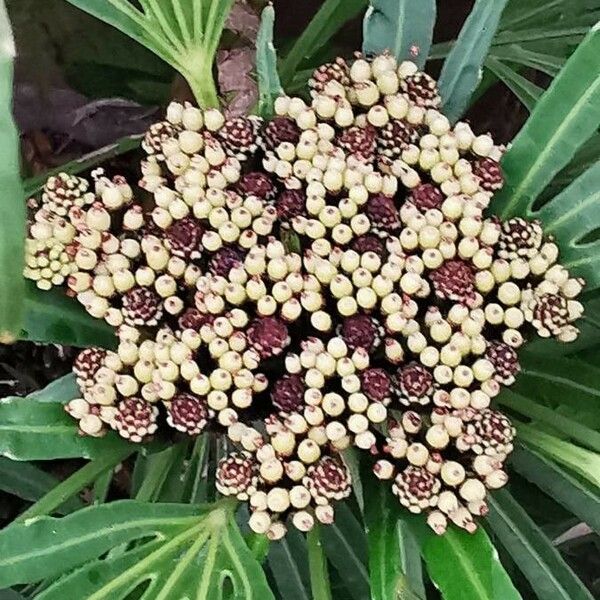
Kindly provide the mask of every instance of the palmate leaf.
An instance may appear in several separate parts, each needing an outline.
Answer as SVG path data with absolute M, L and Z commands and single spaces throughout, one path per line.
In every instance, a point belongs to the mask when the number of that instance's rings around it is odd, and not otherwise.
M 523 215 L 532 210 L 535 200 L 558 172 L 569 162 L 575 153 L 592 135 L 600 122 L 600 74 L 597 68 L 597 58 L 600 52 L 600 28 L 594 28 L 580 45 L 540 100 L 535 110 L 516 138 L 503 160 L 506 182 L 504 189 L 494 197 L 492 209 L 505 218 L 515 215 Z
M 280 70 L 282 80 L 286 88 L 291 84 L 297 74 L 299 67 L 305 63 L 309 65 L 313 64 L 315 56 L 318 52 L 346 22 L 355 17 L 367 6 L 369 0 L 325 0 L 322 5 L 282 60 Z
M 370 5 L 364 17 L 363 30 L 363 52 L 368 55 L 381 53 L 386 50 L 390 51 L 399 61 L 411 60 L 421 67 L 425 64 L 431 44 L 436 16 L 436 5 L 435 0 L 420 0 L 416 2 L 412 0 L 370 0 Z
M 444 63 L 439 80 L 439 87 L 444 109 L 444 113 L 453 123 L 463 114 L 469 103 L 470 98 L 481 79 L 482 67 L 491 44 L 507 0 L 497 0 L 493 3 L 486 0 L 477 0 L 464 25 L 456 41 Z
M 74 398 L 79 392 L 65 380 L 64 387 L 66 397 L 58 397 L 57 388 L 51 384 L 48 388 L 50 394 L 46 397 L 43 390 L 25 398 L 14 397 L 0 399 L 0 455 L 15 460 L 50 460 L 60 458 L 95 458 L 110 450 L 136 448 L 112 432 L 103 438 L 83 437 L 79 435 L 74 420 L 65 412 L 63 404 Z
M 404 520 L 419 542 L 428 573 L 445 600 L 520 600 L 521 597 L 499 560 L 497 552 L 483 528 L 479 527 L 473 535 L 452 526 L 441 536 L 436 535 L 426 524 L 422 517 L 408 515 Z
M 128 0 L 66 0 L 75 6 L 110 24 L 148 48 L 180 72 L 187 80 L 199 104 L 204 107 L 216 107 L 219 103 L 212 73 L 212 67 L 225 22 L 234 0 L 140 0 L 139 5 Z
M 546 600 L 592 600 L 592 596 L 555 549 L 552 543 L 507 490 L 498 490 L 489 497 L 490 512 L 487 518 L 491 528 L 502 544 L 516 560 L 516 565 L 526 577 L 539 598 Z
M 44 343 L 51 343 L 83 347 L 95 346 L 110 349 L 116 349 L 117 339 L 113 328 L 104 321 L 93 317 L 74 299 L 67 297 L 62 290 L 56 288 L 49 291 L 38 290 L 32 282 L 27 282 L 26 286 L 25 307 L 25 314 L 20 339 Z
M 258 79 L 259 102 L 258 111 L 261 116 L 268 117 L 273 115 L 273 105 L 275 98 L 283 94 L 283 89 L 281 85 L 277 68 L 277 56 L 273 41 L 273 31 L 275 14 L 273 7 L 270 5 L 263 9 L 261 16 L 261 22 L 256 41 L 256 64 Z
M 68 573 L 35 597 L 41 600 L 76 598 L 116 600 L 129 597 L 136 590 L 139 599 L 194 598 L 198 600 L 229 598 L 233 600 L 265 600 L 274 599 L 262 570 L 246 545 L 233 518 L 234 504 L 223 502 L 210 506 L 141 503 L 134 501 L 119 501 L 109 504 L 88 508 L 61 519 L 42 518 L 26 524 L 11 525 L 0 533 L 0 586 L 32 582 Z M 120 547 L 120 552 L 110 552 Z
M 402 538 L 398 529 L 398 523 L 405 511 L 391 493 L 390 489 L 365 469 L 363 480 L 365 499 L 365 522 L 367 533 L 371 597 L 375 600 L 387 600 L 398 597 L 404 600 L 415 600 L 425 597 L 420 567 L 419 548 L 405 542 L 404 533 Z
M 20 331 L 23 314 L 24 279 L 22 275 L 23 267 L 25 224 L 25 208 L 24 195 L 20 177 L 20 158 L 18 133 L 12 116 L 13 60 L 16 53 L 10 24 L 4 0 L 0 0 L 0 36 L 2 40 L 0 47 L 0 203 L 2 209 L 2 217 L 0 221 L 0 343 L 15 341 Z

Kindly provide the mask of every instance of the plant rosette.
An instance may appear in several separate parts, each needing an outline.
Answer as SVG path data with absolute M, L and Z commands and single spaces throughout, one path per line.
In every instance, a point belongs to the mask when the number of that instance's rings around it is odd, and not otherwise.
M 160 428 L 193 437 L 210 428 L 224 435 L 238 448 L 218 464 L 216 488 L 249 504 L 251 529 L 278 540 L 290 523 L 301 531 L 335 520 L 335 502 L 351 494 L 351 476 L 339 454 L 353 445 L 370 455 L 376 477 L 388 482 L 401 505 L 413 513 L 426 513 L 429 525 L 441 535 L 451 522 L 471 532 L 477 528 L 475 517 L 488 513 L 487 494 L 508 482 L 503 464 L 513 448 L 514 430 L 508 418 L 489 405 L 503 386 L 511 385 L 519 371 L 518 350 L 534 335 L 574 341 L 583 306 L 576 299 L 585 284 L 559 264 L 559 248 L 537 222 L 515 217 L 506 221 L 484 214 L 494 193 L 503 187 L 502 150 L 488 134 L 476 135 L 464 121 L 453 126 L 441 112 L 436 82 L 414 65 L 383 54 L 370 59 L 338 60 L 318 68 L 309 82 L 312 101 L 282 96 L 274 101 L 275 116 L 227 118 L 218 110 L 171 103 L 164 119 L 146 133 L 139 191 L 122 178 L 96 170 L 91 181 L 64 174 L 49 179 L 38 202 L 32 200 L 25 274 L 43 290 L 61 285 L 93 315 L 116 328 L 120 344 L 115 352 L 92 348 L 82 351 L 73 366 L 82 395 L 65 406 L 84 435 L 101 436 L 111 428 L 130 441 L 146 443 Z

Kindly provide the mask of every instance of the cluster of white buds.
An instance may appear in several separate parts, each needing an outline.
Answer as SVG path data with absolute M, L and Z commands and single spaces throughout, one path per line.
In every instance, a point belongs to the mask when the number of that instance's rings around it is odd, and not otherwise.
M 285 534 L 287 520 L 303 531 L 333 520 L 333 502 L 350 494 L 350 477 L 338 454 L 351 445 L 364 450 L 380 479 L 389 481 L 400 503 L 412 512 L 425 512 L 433 529 L 442 534 L 450 521 L 472 532 L 476 516 L 485 514 L 487 490 L 500 487 L 508 480 L 502 464 L 511 451 L 514 432 L 509 420 L 490 405 L 503 386 L 512 385 L 519 371 L 517 351 L 534 333 L 566 342 L 575 339 L 582 305 L 576 300 L 585 284 L 559 264 L 559 248 L 536 221 L 515 218 L 504 221 L 485 213 L 494 192 L 502 188 L 501 149 L 488 134 L 476 135 L 467 123 L 452 125 L 441 112 L 436 82 L 413 64 L 384 54 L 368 59 L 358 55 L 350 64 L 341 58 L 316 70 L 310 81 L 310 101 L 284 96 L 276 99 L 273 118 L 225 117 L 220 111 L 173 103 L 144 137 L 140 187 L 151 196 L 141 203 L 123 177 L 93 173 L 94 189 L 83 179 L 66 175 L 49 179 L 30 225 L 25 274 L 43 289 L 62 284 L 94 315 L 115 326 L 119 340 L 117 352 L 84 350 L 74 365 L 82 396 L 66 405 L 85 435 L 102 435 L 111 428 L 135 443 L 150 439 L 164 423 L 181 434 L 196 436 L 209 427 L 226 435 L 241 450 L 222 460 L 216 477 L 219 491 L 250 503 L 252 529 L 276 539 Z

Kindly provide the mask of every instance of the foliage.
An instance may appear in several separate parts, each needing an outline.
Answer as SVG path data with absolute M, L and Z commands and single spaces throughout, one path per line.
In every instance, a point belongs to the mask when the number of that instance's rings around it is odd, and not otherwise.
M 26 398 L 4 398 L 0 404 L 0 489 L 33 504 L 0 533 L 0 587 L 19 586 L 15 598 L 141 598 L 328 599 L 421 600 L 431 596 L 430 580 L 446 600 L 520 598 L 522 576 L 540 599 L 592 598 L 552 541 L 533 509 L 514 488 L 494 494 L 486 528 L 471 536 L 452 528 L 444 537 L 436 537 L 419 518 L 405 513 L 391 494 L 354 461 L 351 474 L 362 481 L 360 496 L 338 506 L 335 524 L 304 536 L 295 531 L 270 546 L 262 567 L 257 558 L 266 541 L 246 539 L 236 524 L 236 506 L 222 501 L 208 505 L 215 464 L 223 450 L 209 437 L 141 452 L 112 435 L 99 439 L 79 437 L 62 405 L 79 394 L 71 375 Z M 495 200 L 494 209 L 505 216 L 539 218 L 558 241 L 567 267 L 587 278 L 589 292 L 580 340 L 568 347 L 540 340 L 521 359 L 523 369 L 513 390 L 499 396 L 496 403 L 513 414 L 520 436 L 510 464 L 527 496 L 542 494 L 548 503 L 562 507 L 573 519 L 600 531 L 600 409 L 600 372 L 596 366 L 600 340 L 599 197 L 600 31 L 590 28 L 600 15 L 600 6 L 593 0 L 515 0 L 477 3 L 455 42 L 431 45 L 435 13 L 434 1 L 372 0 L 364 22 L 364 52 L 373 53 L 389 48 L 399 59 L 442 59 L 441 93 L 449 116 L 459 118 L 488 83 L 479 81 L 483 69 L 505 84 L 532 114 L 504 158 L 507 187 Z M 4 208 L 0 245 L 0 329 L 36 342 L 114 347 L 113 333 L 65 297 L 22 287 L 20 256 L 23 227 L 22 198 L 39 190 L 41 178 L 20 182 L 15 128 L 10 119 L 12 54 L 9 43 L 0 55 L 0 96 Z M 232 0 L 139 0 L 68 0 L 71 4 L 111 24 L 180 72 L 188 81 L 198 101 L 206 107 L 219 104 L 211 70 Z M 307 28 L 287 49 L 281 44 L 279 69 L 273 39 L 274 8 L 265 7 L 257 42 L 257 71 L 261 114 L 269 115 L 282 84 L 288 92 L 305 83 L 319 55 L 330 52 L 334 35 L 366 6 L 366 0 L 326 0 Z M 113 471 L 124 461 L 135 464 L 131 494 L 135 499 L 107 503 Z M 75 173 L 139 146 L 139 138 L 132 138 L 61 168 Z M 92 459 L 62 481 L 33 462 L 67 458 Z M 0 5 L 0 28 L 7 33 L 10 27 Z M 93 491 L 81 499 L 78 494 L 89 487 Z

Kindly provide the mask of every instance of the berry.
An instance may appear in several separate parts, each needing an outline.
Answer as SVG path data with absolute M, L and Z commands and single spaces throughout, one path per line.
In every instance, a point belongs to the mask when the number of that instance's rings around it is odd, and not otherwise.
M 312 76 L 309 80 L 308 84 L 313 95 L 320 93 L 323 91 L 327 83 L 331 81 L 336 81 L 345 87 L 350 86 L 349 70 L 348 66 L 343 58 L 336 58 L 335 62 L 323 64 L 315 70 Z
M 163 121 L 151 125 L 142 142 L 142 147 L 148 155 L 156 155 L 157 158 L 164 159 L 162 152 L 162 147 L 163 143 L 170 139 L 175 138 L 179 129 L 167 121 Z
M 212 274 L 224 277 L 228 277 L 230 272 L 233 268 L 237 268 L 243 266 L 244 254 L 238 248 L 231 246 L 227 246 L 218 250 L 211 258 L 209 262 L 209 269 Z
M 395 479 L 392 488 L 393 493 L 397 496 L 401 504 L 406 507 L 412 512 L 419 513 L 425 509 L 436 505 L 442 482 L 425 468 L 410 465 L 398 474 Z
M 341 326 L 340 334 L 350 349 L 354 351 L 360 347 L 370 353 L 381 343 L 382 335 L 382 329 L 375 319 L 366 315 L 358 314 L 344 319 Z
M 486 409 L 474 414 L 472 420 L 467 423 L 465 432 L 457 439 L 457 447 L 463 451 L 469 449 L 476 454 L 504 457 L 512 452 L 515 430 L 507 416 L 497 411 L 490 409 Z
M 361 384 L 361 389 L 370 400 L 376 402 L 384 402 L 389 400 L 391 393 L 391 379 L 384 369 L 380 368 L 369 368 L 361 372 L 360 376 Z
M 74 361 L 72 369 L 76 376 L 79 387 L 83 389 L 94 384 L 94 377 L 97 371 L 102 365 L 107 353 L 106 350 L 98 348 L 86 348 L 78 354 Z
M 384 245 L 380 239 L 373 235 L 366 234 L 356 238 L 352 241 L 351 248 L 360 254 L 363 254 L 367 252 L 372 252 L 383 259 L 386 255 L 386 250 Z
M 338 145 L 346 151 L 350 155 L 365 163 L 370 163 L 374 161 L 377 144 L 376 143 L 376 129 L 371 126 L 362 127 L 354 126 L 344 130 L 339 136 L 337 140 Z
M 527 221 L 519 216 L 503 223 L 498 243 L 498 257 L 508 260 L 521 257 L 524 258 L 532 258 L 538 253 L 543 241 L 543 230 L 539 221 Z

